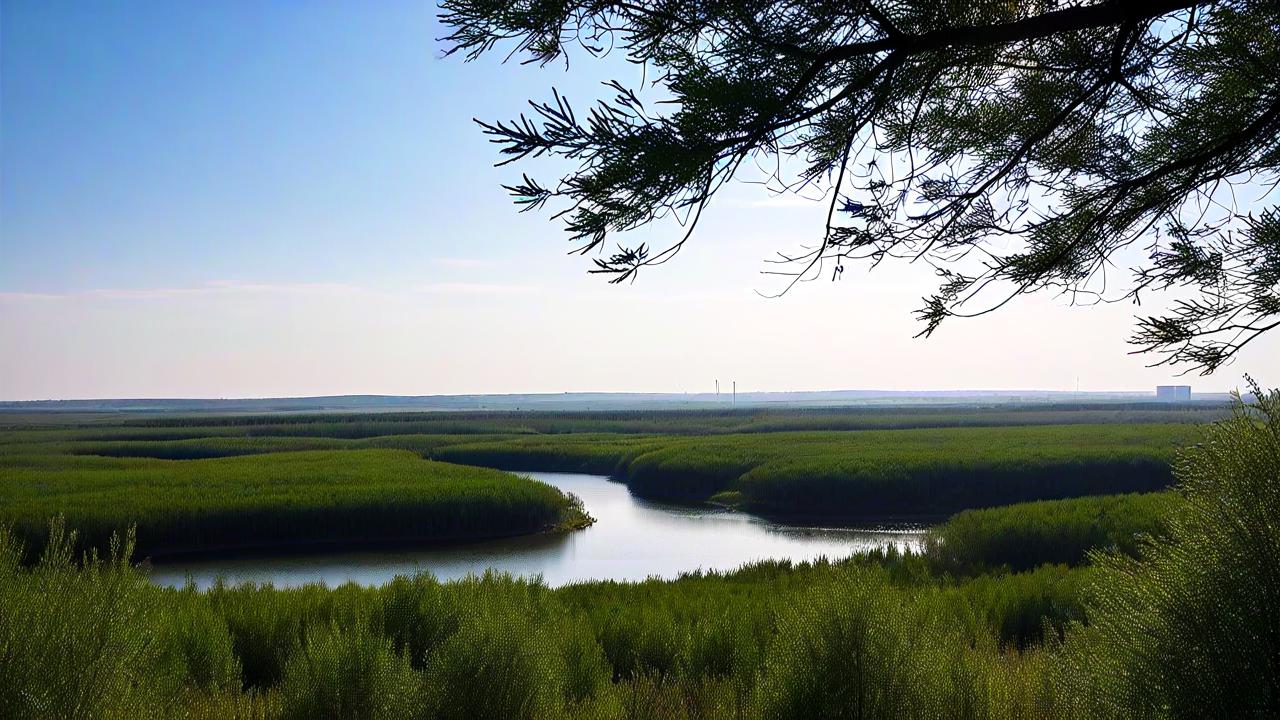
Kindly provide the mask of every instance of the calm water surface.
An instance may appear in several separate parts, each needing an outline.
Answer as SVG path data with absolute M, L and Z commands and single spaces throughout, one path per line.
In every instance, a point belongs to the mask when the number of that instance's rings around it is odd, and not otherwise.
M 658 504 L 633 497 L 625 485 L 594 475 L 550 473 L 525 473 L 529 476 L 579 496 L 596 523 L 587 529 L 566 534 L 505 539 L 460 546 L 420 550 L 360 552 L 203 560 L 182 560 L 155 564 L 151 577 L 157 583 L 181 586 L 189 576 L 202 588 L 221 576 L 232 582 L 253 581 L 289 586 L 322 581 L 332 586 L 350 581 L 367 585 L 383 584 L 399 574 L 429 571 L 444 581 L 491 569 L 527 576 L 540 574 L 550 586 L 595 579 L 642 580 L 652 576 L 670 578 L 696 570 L 731 570 L 749 562 L 767 559 L 813 560 L 822 557 L 838 559 L 857 551 L 879 547 L 918 548 L 922 538 L 919 530 L 903 527 L 832 529 L 781 524 L 739 512 Z

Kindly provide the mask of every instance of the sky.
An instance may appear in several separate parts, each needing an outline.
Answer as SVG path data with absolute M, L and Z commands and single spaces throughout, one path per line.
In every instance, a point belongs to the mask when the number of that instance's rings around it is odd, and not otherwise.
M 1026 298 L 984 318 L 951 321 L 930 339 L 918 339 L 912 312 L 935 285 L 927 266 L 891 263 L 869 273 L 849 267 L 840 282 L 806 282 L 779 299 L 760 297 L 779 288 L 763 260 L 819 238 L 825 206 L 742 183 L 730 185 L 710 206 L 695 237 L 676 260 L 620 287 L 587 273 L 591 259 L 572 255 L 564 231 L 544 214 L 518 214 L 500 186 L 539 166 L 495 168 L 496 152 L 471 119 L 509 119 L 556 87 L 574 100 L 598 96 L 602 79 L 638 85 L 640 71 L 615 59 L 538 68 L 488 58 L 471 64 L 443 56 L 435 8 L 430 2 L 84 2 L 5 0 L 0 5 L 0 399 L 426 394 L 593 391 L 710 391 L 717 378 L 746 390 L 859 389 L 1033 389 L 1144 390 L 1176 379 L 1176 372 L 1128 354 L 1134 307 L 1125 304 L 1082 308 L 1050 296 Z M 1266 381 L 1280 365 L 1280 333 L 1271 333 L 1210 378 L 1182 378 L 1199 391 L 1237 388 L 1247 371 Z M 655 245 L 674 238 L 679 228 L 668 223 L 638 233 Z

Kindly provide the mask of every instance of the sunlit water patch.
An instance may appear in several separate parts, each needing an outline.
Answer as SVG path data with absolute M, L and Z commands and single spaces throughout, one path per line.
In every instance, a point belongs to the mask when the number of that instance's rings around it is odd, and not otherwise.
M 513 538 L 443 548 L 168 561 L 155 564 L 151 578 L 164 585 L 182 585 L 188 576 L 204 588 L 221 575 L 231 582 L 270 582 L 278 586 L 293 586 L 322 581 L 332 586 L 350 581 L 366 585 L 383 584 L 397 575 L 428 571 L 444 581 L 491 569 L 523 576 L 541 575 L 552 586 L 587 580 L 642 580 L 649 577 L 671 578 L 698 570 L 731 570 L 751 562 L 763 560 L 811 561 L 822 557 L 838 559 L 863 550 L 892 546 L 918 549 L 923 538 L 920 529 L 911 527 L 825 528 L 781 523 L 739 512 L 653 503 L 634 497 L 625 486 L 601 476 L 554 473 L 526 473 L 536 479 L 579 496 L 596 523 L 585 530 L 564 534 Z

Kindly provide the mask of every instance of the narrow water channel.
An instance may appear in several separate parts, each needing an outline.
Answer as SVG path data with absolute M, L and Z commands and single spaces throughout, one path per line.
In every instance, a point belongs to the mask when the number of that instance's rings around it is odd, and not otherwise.
M 534 478 L 579 496 L 596 523 L 587 529 L 565 534 L 516 538 L 430 549 L 173 561 L 155 564 L 151 577 L 158 584 L 181 586 L 189 575 L 199 587 L 206 587 L 221 575 L 231 582 L 270 582 L 280 588 L 322 581 L 332 586 L 351 581 L 367 585 L 383 584 L 397 575 L 429 571 L 444 581 L 491 569 L 525 576 L 541 575 L 552 586 L 587 580 L 642 580 L 648 577 L 672 578 L 696 570 L 731 570 L 757 560 L 809 561 L 822 557 L 837 559 L 858 551 L 891 545 L 916 549 L 923 538 L 919 530 L 907 527 L 821 528 L 782 524 L 740 512 L 652 503 L 632 496 L 626 486 L 602 476 L 554 473 L 525 473 Z

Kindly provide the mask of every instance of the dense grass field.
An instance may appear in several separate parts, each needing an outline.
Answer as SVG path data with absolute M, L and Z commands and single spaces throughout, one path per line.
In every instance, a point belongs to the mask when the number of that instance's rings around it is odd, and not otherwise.
M 1224 404 L 1108 403 L 979 407 L 870 407 L 570 412 L 441 412 L 232 415 L 113 415 L 0 413 L 0 428 L 21 441 L 84 440 L 174 440 L 209 437 L 322 437 L 354 439 L 391 435 L 495 435 L 591 433 L 670 435 L 694 435 L 797 431 L 837 431 L 956 427 L 988 427 L 1081 424 L 1197 424 L 1219 419 L 1228 412 Z M 14 431 L 30 432 L 13 436 Z
M 1271 662 L 1280 611 L 1276 606 L 1280 394 L 1274 394 L 1261 417 L 1243 412 L 1208 432 L 1169 423 L 675 435 L 640 433 L 442 433 L 351 437 L 216 435 L 144 440 L 112 434 L 129 426 L 97 428 L 12 429 L 0 443 L 0 508 L 18 520 L 0 539 L 0 716 L 20 718 L 640 718 L 797 720 L 815 718 L 1105 718 L 1270 717 L 1280 705 L 1280 669 Z M 60 521 L 35 530 L 40 517 L 57 510 L 94 537 L 137 515 L 140 538 L 185 524 L 219 533 L 240 514 L 270 508 L 259 524 L 318 511 L 336 529 L 396 524 L 394 509 L 428 487 L 440 489 L 413 514 L 434 519 L 433 532 L 462 516 L 485 527 L 503 501 L 517 519 L 537 505 L 556 518 L 573 504 L 549 488 L 494 470 L 445 464 L 442 459 L 499 465 L 524 463 L 613 473 L 630 481 L 772 510 L 792 494 L 819 493 L 826 502 L 863 502 L 871 493 L 928 508 L 1031 494 L 1068 497 L 960 512 L 933 529 L 921 555 L 875 551 L 836 562 L 756 564 L 734 572 L 639 583 L 589 582 L 558 588 L 493 574 L 443 584 L 426 575 L 399 578 L 381 587 L 217 585 L 208 591 L 157 587 L 136 567 L 133 535 L 111 544 L 114 553 L 82 556 Z M 1159 493 L 1107 494 L 1136 482 L 1163 487 L 1173 467 L 1179 485 Z M 920 493 L 957 493 L 941 504 Z
M 139 550 L 145 554 L 325 544 L 340 547 L 359 543 L 452 541 L 531 533 L 580 525 L 587 520 L 576 501 L 541 483 L 498 471 L 429 461 L 408 450 L 364 450 L 284 452 L 212 459 L 175 461 L 146 458 L 62 454 L 0 455 L 0 519 L 26 540 L 40 539 L 51 517 L 61 516 L 80 530 L 88 542 L 102 548 L 111 533 L 135 524 L 142 539 Z
M 1170 484 L 1169 463 L 1179 447 L 1195 441 L 1198 431 L 1187 425 L 1151 424 L 1143 425 L 1069 425 L 1036 427 L 942 428 L 885 431 L 780 433 L 675 437 L 587 435 L 533 436 L 441 444 L 430 452 L 431 457 L 451 462 L 511 468 L 609 473 L 625 480 L 635 494 L 645 497 L 691 501 L 722 500 L 765 514 L 865 517 L 891 515 L 938 515 L 964 509 L 1026 501 L 1111 493 L 1155 491 Z
M 132 417 L 38 425 L 18 422 L 0 430 L 0 519 L 25 538 L 39 539 L 48 518 L 60 513 L 99 545 L 110 532 L 137 522 L 143 550 L 150 552 L 296 544 L 458 539 L 526 533 L 581 524 L 580 511 L 550 487 L 473 466 L 522 471 L 560 471 L 605 474 L 625 482 L 637 496 L 685 502 L 715 502 L 766 515 L 822 518 L 827 522 L 908 517 L 939 518 L 960 510 L 1047 499 L 1157 491 L 1170 484 L 1170 461 L 1177 449 L 1198 439 L 1197 426 L 1183 422 L 1121 422 L 1135 417 L 1188 420 L 1209 409 L 1148 407 L 973 410 L 726 412 L 560 414 L 486 413 L 217 417 Z M 884 427 L 904 423 L 925 428 L 794 431 L 795 426 Z M 1032 422 L 1025 426 L 1006 425 L 1016 419 Z M 1085 423 L 1103 416 L 1116 422 Z
M 11 432 L 0 437 L 0 453 L 43 453 L 174 459 L 196 459 L 307 450 L 403 449 L 440 461 L 512 470 L 582 472 L 611 475 L 626 482 L 635 494 L 645 497 L 694 502 L 721 500 L 756 512 L 787 515 L 873 516 L 891 514 L 941 515 L 962 509 L 1027 501 L 1107 493 L 1156 491 L 1169 484 L 1169 463 L 1177 449 L 1198 439 L 1196 426 L 1181 424 L 1074 424 L 1030 427 L 938 428 L 878 431 L 748 433 L 686 436 L 606 433 L 402 435 L 375 436 L 356 439 L 307 436 L 213 437 L 161 440 L 122 440 L 66 439 L 66 432 Z

